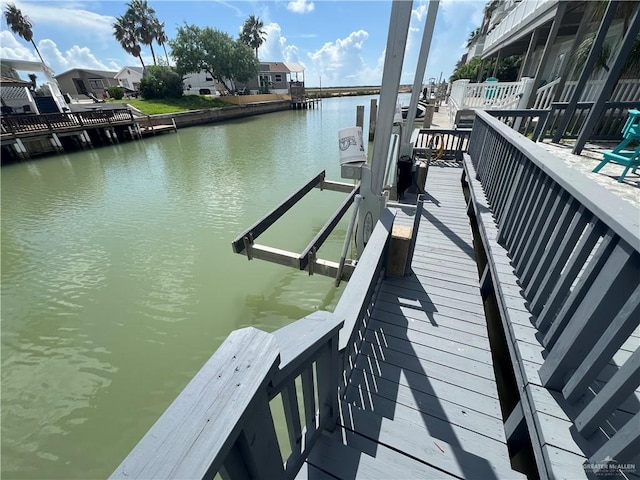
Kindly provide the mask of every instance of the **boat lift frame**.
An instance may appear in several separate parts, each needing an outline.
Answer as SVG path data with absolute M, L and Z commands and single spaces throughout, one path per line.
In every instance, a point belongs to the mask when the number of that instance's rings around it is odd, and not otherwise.
M 347 183 L 326 180 L 326 175 L 324 170 L 311 180 L 235 238 L 232 242 L 232 246 L 234 253 L 247 255 L 248 260 L 259 259 L 286 266 L 308 271 L 309 275 L 318 274 L 338 278 L 339 263 L 318 258 L 317 253 L 320 248 L 352 205 L 356 196 L 360 190 L 360 185 L 354 185 Z M 297 253 L 256 243 L 256 239 L 303 198 L 314 188 L 350 194 L 301 253 Z M 346 262 L 340 274 L 341 280 L 349 280 L 356 264 L 350 262 Z

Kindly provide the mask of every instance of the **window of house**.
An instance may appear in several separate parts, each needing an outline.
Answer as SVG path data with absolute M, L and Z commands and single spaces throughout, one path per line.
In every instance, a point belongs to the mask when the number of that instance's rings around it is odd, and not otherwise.
M 282 82 L 282 74 L 275 74 L 275 82 Z
M 102 80 L 100 79 L 89 79 L 89 84 L 91 89 L 104 89 L 104 85 Z
M 205 77 L 205 81 L 213 81 L 213 78 L 211 77 Z
M 127 88 L 129 88 L 129 84 L 128 79 L 121 79 L 121 85 Z

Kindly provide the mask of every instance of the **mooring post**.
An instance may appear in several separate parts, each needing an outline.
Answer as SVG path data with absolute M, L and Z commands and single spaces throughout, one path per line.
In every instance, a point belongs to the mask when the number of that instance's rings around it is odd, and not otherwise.
M 356 126 L 358 126 L 362 128 L 364 127 L 364 105 L 358 105 L 357 107 L 356 122 Z
M 374 141 L 376 123 L 377 113 L 377 98 L 371 99 L 370 107 L 369 130 L 369 142 Z

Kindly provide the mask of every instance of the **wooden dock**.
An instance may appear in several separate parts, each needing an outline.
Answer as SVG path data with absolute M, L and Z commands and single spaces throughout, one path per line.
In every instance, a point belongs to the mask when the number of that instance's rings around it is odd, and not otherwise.
M 478 276 L 471 231 L 465 214 L 466 204 L 460 181 L 462 169 L 457 164 L 439 162 L 430 166 L 427 188 L 430 193 L 425 202 L 411 267 L 413 273 L 406 277 L 384 277 L 340 406 L 340 418 L 335 432 L 318 440 L 298 478 L 312 478 L 311 472 L 328 474 L 339 479 L 370 478 L 526 478 L 511 468 L 506 442 Z M 398 210 L 395 223 L 413 225 L 413 217 Z

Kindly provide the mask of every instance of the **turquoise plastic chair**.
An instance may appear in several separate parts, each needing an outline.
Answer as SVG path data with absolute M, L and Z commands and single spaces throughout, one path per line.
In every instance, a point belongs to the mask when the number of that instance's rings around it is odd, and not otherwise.
M 622 130 L 624 140 L 612 151 L 603 153 L 604 160 L 591 171 L 597 172 L 608 163 L 612 162 L 626 167 L 618 179 L 618 183 L 623 181 L 630 168 L 634 174 L 640 165 L 640 111 L 631 108 L 628 112 L 629 116 Z M 634 150 L 625 149 L 632 141 L 638 144 Z

